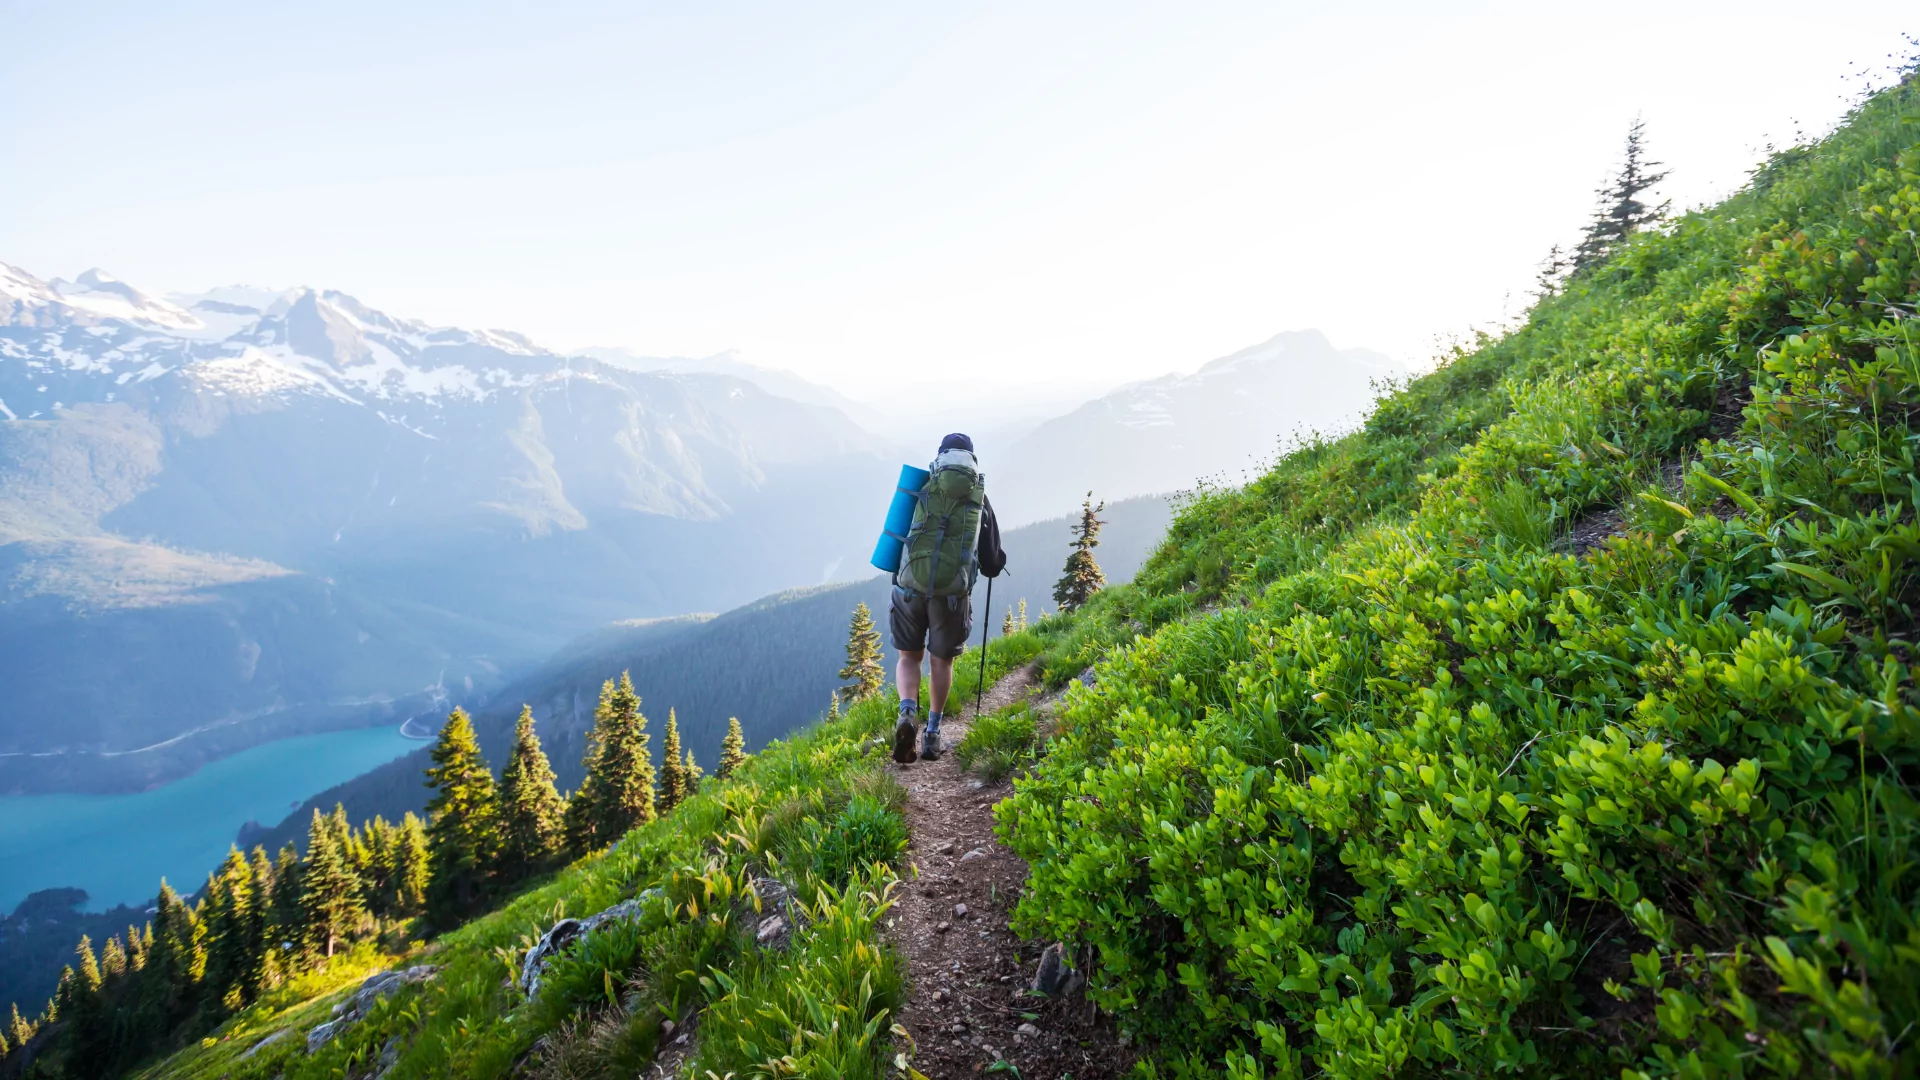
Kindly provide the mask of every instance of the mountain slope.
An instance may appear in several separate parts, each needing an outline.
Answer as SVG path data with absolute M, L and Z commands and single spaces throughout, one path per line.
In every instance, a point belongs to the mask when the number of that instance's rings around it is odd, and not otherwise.
M 1207 363 L 1192 375 L 1170 375 L 1125 386 L 1044 423 L 994 457 L 993 474 L 1010 507 L 1058 507 L 1075 503 L 1088 489 L 1109 500 L 1192 488 L 1203 479 L 1225 477 L 1235 483 L 1244 471 L 1265 467 L 1288 441 L 1308 430 L 1334 431 L 1354 425 L 1373 401 L 1377 384 L 1406 375 L 1405 369 L 1387 356 L 1364 349 L 1336 349 L 1318 330 L 1281 333 L 1268 341 Z
M 788 735 L 824 713 L 841 665 L 853 606 L 866 602 L 881 629 L 889 673 L 896 656 L 886 635 L 886 609 L 891 585 L 884 576 L 777 594 L 718 616 L 689 616 L 615 623 L 564 647 L 546 662 L 470 709 L 488 761 L 503 767 L 521 704 L 531 705 L 563 791 L 578 785 L 587 732 L 602 681 L 630 669 L 657 737 L 670 709 L 675 710 L 686 747 L 708 766 L 715 761 L 730 718 L 739 717 L 750 748 Z M 344 803 L 355 820 L 379 814 L 392 818 L 424 807 L 427 793 L 418 780 L 427 760 L 424 749 L 310 798 L 273 829 L 247 828 L 240 839 L 276 845 L 301 838 L 312 811 Z M 1073 519 L 1061 518 L 1013 529 L 1002 535 L 1010 572 L 995 582 L 995 611 L 977 614 L 975 644 L 981 615 L 999 637 L 1003 616 L 1025 599 L 1031 621 L 1052 605 L 1051 589 L 1067 550 Z M 1125 582 L 1161 541 L 1171 512 L 1165 499 L 1143 498 L 1109 506 L 1097 555 L 1112 582 Z M 413 726 L 423 730 L 434 727 L 440 715 L 431 713 Z M 975 598 L 984 608 L 984 585 Z
M 0 265 L 0 638 L 18 646 L 0 654 L 0 674 L 34 710 L 0 719 L 0 791 L 144 786 L 233 748 L 311 727 L 369 723 L 425 704 L 443 689 L 497 686 L 500 671 L 536 660 L 584 629 L 618 617 L 726 607 L 795 583 L 820 581 L 870 541 L 849 511 L 892 473 L 883 447 L 833 409 L 779 398 L 728 374 L 642 373 L 552 353 L 512 333 L 441 328 L 391 317 L 337 291 L 229 289 L 160 301 L 98 271 L 51 283 Z M 109 705 L 101 686 L 137 691 L 137 708 Z M 56 728 L 37 718 L 72 717 Z

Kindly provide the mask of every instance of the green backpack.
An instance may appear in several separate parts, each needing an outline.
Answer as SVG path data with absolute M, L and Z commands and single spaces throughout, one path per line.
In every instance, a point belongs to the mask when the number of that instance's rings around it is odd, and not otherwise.
M 948 463 L 935 466 L 925 487 L 917 495 L 917 503 L 905 543 L 901 565 L 894 578 L 899 585 L 925 595 L 941 597 L 970 593 L 977 577 L 977 546 L 984 504 L 984 476 L 975 469 L 959 463 Z

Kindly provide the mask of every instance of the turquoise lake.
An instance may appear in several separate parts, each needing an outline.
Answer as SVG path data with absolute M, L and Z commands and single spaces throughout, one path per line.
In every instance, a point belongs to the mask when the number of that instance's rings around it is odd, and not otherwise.
M 161 789 L 122 795 L 37 795 L 0 798 L 0 914 L 9 913 L 27 894 L 49 887 L 76 886 L 89 892 L 89 911 L 152 900 L 163 876 L 182 894 L 195 892 L 224 857 L 242 824 L 251 819 L 269 825 L 279 822 L 304 799 L 424 745 L 400 735 L 396 725 L 287 738 L 231 755 Z

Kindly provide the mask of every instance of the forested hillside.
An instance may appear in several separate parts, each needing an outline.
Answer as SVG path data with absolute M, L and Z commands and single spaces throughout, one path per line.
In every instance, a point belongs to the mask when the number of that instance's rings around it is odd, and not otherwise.
M 687 745 L 703 763 L 715 760 L 730 719 L 738 717 L 750 747 L 760 746 L 813 720 L 825 709 L 844 655 L 849 619 L 855 604 L 866 603 L 880 621 L 889 669 L 895 657 L 884 629 L 890 582 L 877 575 L 862 581 L 777 594 L 721 615 L 615 624 L 566 646 L 549 661 L 473 710 L 483 750 L 496 767 L 504 764 L 520 707 L 531 705 L 564 791 L 580 781 L 586 737 L 600 685 L 609 673 L 630 669 L 650 712 L 675 711 Z M 310 814 L 344 803 L 356 820 L 382 814 L 392 819 L 424 807 L 427 794 L 419 779 L 427 759 L 425 749 L 312 797 L 275 828 L 243 834 L 243 846 L 261 842 L 272 848 L 303 837 Z M 1004 615 L 1025 600 L 1030 619 L 1053 607 L 1051 588 L 1067 556 L 1071 519 L 1058 517 L 1004 533 L 1010 573 L 996 583 L 991 628 L 998 635 Z M 1165 497 L 1130 499 L 1107 508 L 1099 555 L 1112 581 L 1126 582 L 1162 538 L 1170 512 Z

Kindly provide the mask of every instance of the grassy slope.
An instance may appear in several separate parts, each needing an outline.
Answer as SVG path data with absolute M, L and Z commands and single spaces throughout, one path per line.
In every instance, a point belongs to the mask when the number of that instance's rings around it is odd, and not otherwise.
M 903 996 L 900 971 L 878 928 L 905 844 L 901 790 L 883 770 L 895 701 L 878 697 L 754 756 L 732 781 L 707 780 L 698 796 L 601 854 L 588 857 L 495 910 L 407 956 L 381 956 L 368 945 L 236 1015 L 204 1041 L 140 1072 L 151 1080 L 337 1077 L 368 1072 L 392 1039 L 400 1056 L 389 1079 L 505 1077 L 521 1066 L 547 1077 L 631 1076 L 651 1057 L 662 1021 L 702 1009 L 697 1075 L 879 1077 L 894 1051 L 890 1017 Z M 551 968 L 539 997 L 530 1002 L 508 986 L 509 972 L 533 938 L 561 916 L 590 914 L 656 886 L 664 893 L 635 921 L 590 936 Z M 421 961 L 445 966 L 433 981 L 388 998 L 364 1021 L 311 1057 L 304 1053 L 304 1033 L 374 970 Z M 754 908 L 750 879 L 764 873 L 793 882 L 810 915 L 785 951 L 756 949 L 742 920 Z M 989 680 L 1031 657 L 1038 644 L 1023 634 L 990 650 Z M 262 1037 L 288 1027 L 297 1035 L 242 1057 Z M 955 691 L 970 694 L 980 669 L 965 664 Z
M 1919 1068 L 1920 941 L 1914 872 L 1920 693 L 1913 674 L 1920 337 L 1912 318 L 1920 280 L 1920 94 L 1911 81 L 1870 101 L 1822 144 L 1772 160 L 1740 196 L 1681 220 L 1535 309 L 1524 329 L 1469 350 L 1381 402 L 1365 431 L 1295 453 L 1246 489 L 1201 494 L 1176 518 L 1167 544 L 1131 585 L 1040 631 L 1054 681 L 1099 658 L 1097 686 L 1074 690 L 1049 753 L 1001 810 L 1002 832 L 1034 868 L 1017 923 L 1025 934 L 1074 942 L 1098 955 L 1093 995 L 1160 1048 L 1157 1075 L 1909 1075 Z M 1573 526 L 1619 534 L 1590 552 L 1567 542 Z

